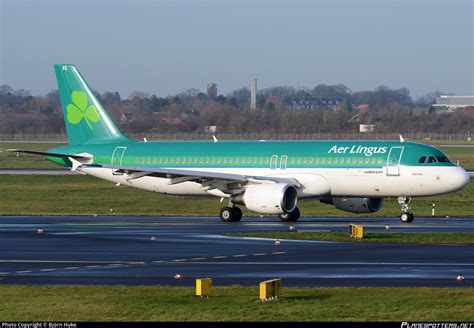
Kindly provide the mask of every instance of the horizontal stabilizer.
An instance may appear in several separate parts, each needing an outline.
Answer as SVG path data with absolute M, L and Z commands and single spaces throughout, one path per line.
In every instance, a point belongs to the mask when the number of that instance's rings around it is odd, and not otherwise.
M 89 160 L 93 158 L 92 156 L 84 154 L 79 155 L 63 154 L 53 153 L 34 151 L 29 150 L 11 149 L 7 149 L 7 151 L 11 152 L 22 153 L 31 154 L 35 155 L 51 157 L 66 158 L 66 159 L 71 158 L 78 160 Z

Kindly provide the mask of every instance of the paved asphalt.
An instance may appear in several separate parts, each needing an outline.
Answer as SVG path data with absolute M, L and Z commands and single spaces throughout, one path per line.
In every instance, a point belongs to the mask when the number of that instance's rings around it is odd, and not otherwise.
M 195 277 L 212 277 L 215 285 L 256 285 L 259 281 L 276 277 L 282 278 L 284 286 L 416 286 L 439 287 L 474 287 L 474 246 L 458 245 L 406 245 L 282 240 L 278 247 L 272 240 L 230 237 L 223 234 L 234 232 L 286 231 L 289 225 L 274 218 L 244 218 L 241 222 L 226 224 L 216 218 L 204 217 L 20 217 L 0 216 L 0 284 L 26 284 L 30 285 L 51 284 L 109 285 L 114 284 L 139 285 L 174 285 L 193 286 Z M 416 218 L 414 224 L 404 224 L 395 218 L 363 218 L 351 219 L 303 218 L 294 225 L 301 231 L 346 231 L 348 223 L 362 224 L 367 231 L 426 232 L 474 232 L 474 218 Z M 456 277 L 460 272 L 466 279 L 462 282 L 456 281 Z M 180 281 L 173 278 L 179 272 L 183 277 Z M 36 229 L 44 229 L 40 235 Z M 390 224 L 390 231 L 384 228 Z

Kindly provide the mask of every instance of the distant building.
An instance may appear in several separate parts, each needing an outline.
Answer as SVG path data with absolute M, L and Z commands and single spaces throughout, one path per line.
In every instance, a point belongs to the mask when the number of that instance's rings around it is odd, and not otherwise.
M 221 127 L 219 126 L 215 126 L 216 125 L 212 126 L 204 126 L 204 132 L 207 133 L 216 133 L 220 131 L 221 129 Z
M 213 99 L 217 97 L 217 84 L 215 83 L 209 83 L 207 86 L 207 93 L 208 97 Z
M 435 103 L 431 105 L 430 110 L 434 110 L 437 114 L 450 114 L 456 111 L 456 110 L 468 107 L 474 107 L 474 96 L 450 96 L 444 95 L 437 98 Z
M 358 105 L 353 105 L 352 108 L 353 110 L 362 111 L 366 110 L 370 107 L 369 106 L 368 104 L 360 104 Z
M 311 109 L 332 108 L 338 106 L 344 99 L 338 98 L 313 98 L 299 99 L 290 97 L 284 99 L 283 104 L 292 109 Z
M 375 127 L 375 125 L 371 124 L 360 124 L 359 127 L 359 132 L 362 133 L 372 133 L 374 131 Z
M 250 89 L 251 95 L 250 109 L 251 108 L 253 110 L 257 109 L 257 80 L 256 78 L 251 81 Z

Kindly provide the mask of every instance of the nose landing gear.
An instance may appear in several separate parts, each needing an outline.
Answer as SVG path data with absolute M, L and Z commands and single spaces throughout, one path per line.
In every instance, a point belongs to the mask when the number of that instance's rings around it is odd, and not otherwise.
M 401 209 L 400 220 L 405 223 L 410 223 L 414 220 L 414 216 L 409 205 L 411 198 L 409 197 L 400 196 L 399 198 L 398 196 L 398 202 L 401 206 Z

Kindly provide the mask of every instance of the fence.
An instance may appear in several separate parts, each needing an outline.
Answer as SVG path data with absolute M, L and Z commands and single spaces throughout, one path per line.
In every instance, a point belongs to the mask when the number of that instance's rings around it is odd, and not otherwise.
M 220 140 L 399 140 L 399 134 L 395 133 L 219 133 L 215 136 Z M 142 140 L 145 138 L 150 141 L 153 140 L 204 140 L 213 141 L 212 134 L 204 133 L 165 133 L 161 134 L 153 133 L 136 133 L 127 135 L 134 140 Z M 65 134 L 0 134 L 0 141 L 20 141 L 39 142 L 43 141 L 50 142 L 64 142 L 68 140 Z M 470 140 L 470 133 L 458 133 L 450 134 L 417 132 L 419 133 L 404 133 L 402 137 L 406 140 L 417 140 L 434 141 L 438 140 L 447 141 L 463 141 Z

